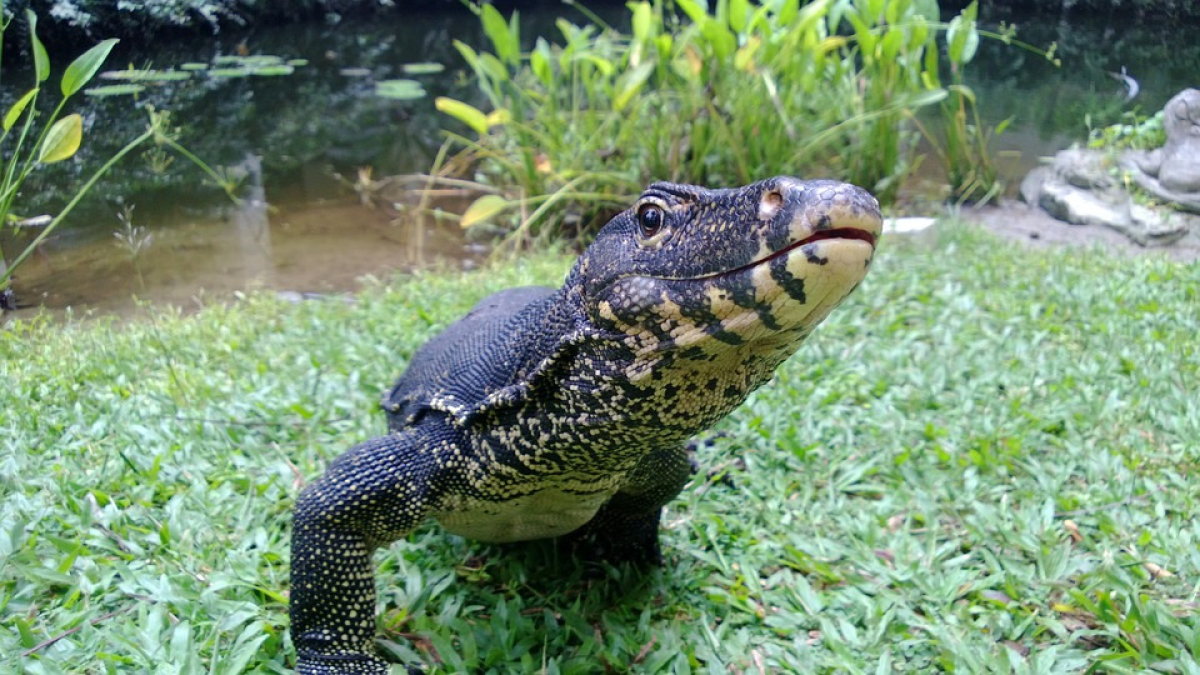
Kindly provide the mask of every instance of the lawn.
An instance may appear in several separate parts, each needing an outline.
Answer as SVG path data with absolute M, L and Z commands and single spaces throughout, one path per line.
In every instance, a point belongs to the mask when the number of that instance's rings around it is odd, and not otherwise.
M 710 434 L 697 453 L 704 468 L 664 517 L 665 568 L 646 572 L 614 567 L 595 580 L 546 545 L 488 546 L 445 535 L 433 524 L 378 554 L 382 648 L 442 672 L 1068 672 L 1200 672 L 1200 265 L 1112 258 L 1098 252 L 1025 250 L 970 230 L 950 226 L 935 245 L 887 239 L 868 279 L 768 385 Z M 343 449 L 385 429 L 375 401 L 415 347 L 489 291 L 530 282 L 558 283 L 569 260 L 540 253 L 483 274 L 420 274 L 366 287 L 353 304 L 334 299 L 293 304 L 263 294 L 184 318 L 165 311 L 135 325 L 16 323 L 0 330 L 0 649 L 9 668 L 31 673 L 285 671 L 293 660 L 287 635 L 289 513 L 298 488 Z

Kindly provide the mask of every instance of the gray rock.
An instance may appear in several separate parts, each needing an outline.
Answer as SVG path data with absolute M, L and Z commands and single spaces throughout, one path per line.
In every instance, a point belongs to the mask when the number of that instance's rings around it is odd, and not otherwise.
M 1200 217 L 1182 211 L 1200 214 L 1200 90 L 1188 89 L 1173 97 L 1164 110 L 1164 125 L 1168 139 L 1164 146 L 1151 152 L 1127 152 L 1119 159 L 1119 167 L 1128 177 L 1121 177 L 1111 155 L 1103 151 L 1074 148 L 1057 153 L 1051 165 L 1034 169 L 1021 182 L 1021 196 L 1027 203 L 1039 206 L 1057 219 L 1077 225 L 1101 225 L 1118 231 L 1142 246 L 1163 246 L 1175 243 L 1191 234 L 1193 239 L 1200 237 Z M 1151 207 L 1135 203 L 1125 184 L 1130 177 L 1150 194 L 1176 206 Z
M 1076 225 L 1098 225 L 1111 227 L 1123 231 L 1131 225 L 1128 203 L 1113 203 L 1090 191 L 1078 188 L 1059 180 L 1052 179 L 1046 181 L 1041 187 L 1037 204 L 1057 219 Z
M 1153 209 L 1137 204 L 1131 204 L 1129 211 L 1130 219 L 1126 226 L 1111 225 L 1113 227 L 1143 246 L 1163 246 L 1172 244 L 1186 236 L 1193 227 L 1200 233 L 1200 218 L 1189 214 Z

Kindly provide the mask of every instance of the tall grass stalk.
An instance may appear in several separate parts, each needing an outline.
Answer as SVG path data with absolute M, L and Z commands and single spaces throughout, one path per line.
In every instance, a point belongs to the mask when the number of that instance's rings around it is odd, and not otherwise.
M 956 74 L 973 58 L 980 34 L 975 25 L 973 5 L 949 22 L 942 22 L 936 0 L 816 0 L 802 6 L 798 0 L 719 0 L 709 7 L 698 0 L 629 2 L 629 33 L 620 32 L 594 18 L 580 25 L 559 19 L 557 43 L 540 38 L 523 51 L 517 12 L 506 18 L 490 4 L 476 8 L 492 49 L 479 51 L 461 42 L 454 43 L 475 76 L 480 99 L 470 102 L 440 98 L 436 106 L 474 131 L 473 137 L 458 136 L 478 182 L 503 189 L 506 209 L 495 196 L 489 197 L 490 220 L 535 231 L 560 226 L 567 216 L 594 222 L 625 203 L 652 179 L 720 185 L 741 184 L 779 173 L 834 177 L 861 184 L 889 203 L 917 164 L 915 112 L 941 103 L 963 91 L 941 85 L 942 49 Z M 557 194 L 568 182 L 584 194 L 608 193 L 609 197 L 585 202 L 568 200 L 537 223 L 522 222 L 519 205 L 531 196 Z M 976 160 L 978 145 L 947 144 L 949 161 L 964 165 Z

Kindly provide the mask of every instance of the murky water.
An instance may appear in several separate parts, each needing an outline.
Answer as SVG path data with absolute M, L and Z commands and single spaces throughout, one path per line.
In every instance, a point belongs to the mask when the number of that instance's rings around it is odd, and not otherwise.
M 50 210 L 61 205 L 90 169 L 143 129 L 142 102 L 173 111 L 184 143 L 215 166 L 256 165 L 242 207 L 236 207 L 180 158 L 160 173 L 143 157 L 121 166 L 19 272 L 15 287 L 21 302 L 58 310 L 129 313 L 142 301 L 193 308 L 251 287 L 301 293 L 327 293 L 353 289 L 357 279 L 449 259 L 471 262 L 481 254 L 455 226 L 426 225 L 419 239 L 412 218 L 362 206 L 342 176 L 353 176 L 358 167 L 372 166 L 376 175 L 426 170 L 442 141 L 439 130 L 445 119 L 433 110 L 432 97 L 441 94 L 470 99 L 473 95 L 451 43 L 456 39 L 478 45 L 485 41 L 476 19 L 451 2 L 443 12 L 409 14 L 394 20 L 266 28 L 168 44 L 151 53 L 116 53 L 109 64 L 166 67 L 187 62 L 211 63 L 232 53 L 270 54 L 307 61 L 292 76 L 200 79 L 151 88 L 139 97 L 86 101 L 85 153 L 31 182 L 23 197 Z M 1183 38 L 1188 29 L 1173 25 L 1128 26 L 1118 21 L 996 16 L 989 22 L 1016 21 L 1023 40 L 1041 45 L 1058 40 L 1061 69 L 1034 55 L 985 41 L 969 75 L 991 121 L 1014 117 L 1013 126 L 992 145 L 1012 186 L 1039 158 L 1086 136 L 1083 120 L 1089 113 L 1096 124 L 1111 122 L 1135 108 L 1150 115 L 1183 86 L 1200 86 L 1200 44 Z M 430 96 L 416 101 L 387 100 L 374 95 L 374 82 L 404 76 L 404 64 L 429 61 L 445 63 L 445 73 L 419 77 Z M 581 16 L 556 2 L 522 10 L 522 35 L 552 34 L 555 16 Z M 117 215 L 134 203 L 133 222 L 153 237 L 135 255 L 112 235 L 122 227 Z M 1108 74 L 1123 67 L 1141 83 L 1138 98 L 1126 102 L 1121 84 Z M 6 70 L 0 105 L 16 96 L 21 74 Z M 619 3 L 602 10 L 619 22 L 624 13 Z M 6 235 L 6 250 L 11 256 L 22 240 Z

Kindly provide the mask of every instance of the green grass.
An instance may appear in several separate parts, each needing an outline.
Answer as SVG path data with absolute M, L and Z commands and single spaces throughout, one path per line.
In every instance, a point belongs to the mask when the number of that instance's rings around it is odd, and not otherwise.
M 728 419 L 699 454 L 707 468 L 666 511 L 663 537 L 668 565 L 647 574 L 611 568 L 606 579 L 591 581 L 546 545 L 495 547 L 464 541 L 430 526 L 379 554 L 384 647 L 449 672 L 930 672 L 1200 672 L 1200 394 L 1200 265 L 1015 248 L 979 233 L 952 228 L 933 248 L 888 239 L 869 279 L 766 388 Z M 568 261 L 545 254 L 480 276 L 422 275 L 366 290 L 353 307 L 336 300 L 291 305 L 265 295 L 182 319 L 170 314 L 127 326 L 8 326 L 0 335 L 0 651 L 9 665 L 31 673 L 283 671 L 293 661 L 286 638 L 289 513 L 297 488 L 343 449 L 385 428 L 374 401 L 414 348 L 486 292 L 514 284 L 558 281 Z

